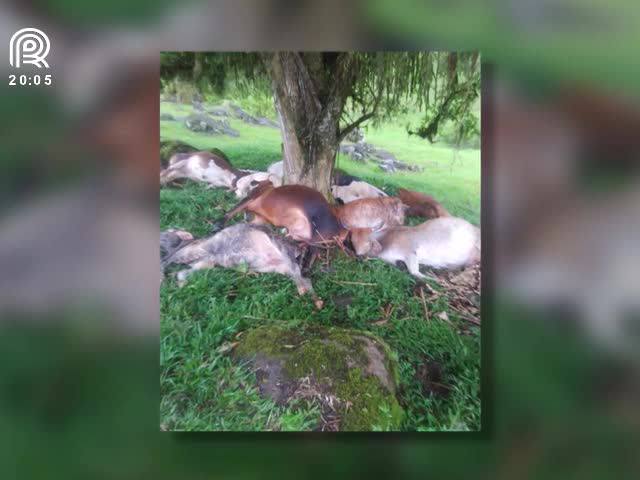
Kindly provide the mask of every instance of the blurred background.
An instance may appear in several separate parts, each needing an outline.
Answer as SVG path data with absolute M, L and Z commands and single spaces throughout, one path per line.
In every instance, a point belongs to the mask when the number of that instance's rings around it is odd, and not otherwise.
M 528 476 L 570 478 L 635 477 L 640 469 L 639 355 L 640 325 L 640 195 L 639 10 L 637 2 L 504 0 L 496 2 L 385 0 L 367 2 L 255 0 L 205 2 L 111 2 L 99 4 L 69 0 L 31 0 L 0 3 L 0 37 L 6 46 L 15 30 L 28 26 L 40 28 L 50 37 L 52 86 L 8 86 L 9 49 L 2 49 L 2 176 L 0 194 L 0 423 L 2 459 L 10 478 L 62 477 L 67 478 L 235 478 L 358 475 L 416 477 L 428 474 L 507 478 Z M 266 49 L 327 50 L 480 49 L 483 61 L 482 130 L 483 180 L 483 429 L 482 434 L 319 438 L 159 434 L 158 429 L 158 147 L 159 51 Z

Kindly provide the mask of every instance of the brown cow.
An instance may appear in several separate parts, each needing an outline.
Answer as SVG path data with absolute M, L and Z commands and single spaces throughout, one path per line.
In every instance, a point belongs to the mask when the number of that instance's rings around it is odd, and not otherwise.
M 438 202 L 432 197 L 423 193 L 400 188 L 398 191 L 398 195 L 404 204 L 409 207 L 406 213 L 409 216 L 417 216 L 427 218 L 427 219 L 451 216 L 449 212 Z
M 235 207 L 224 215 L 223 219 L 215 223 L 215 228 L 219 228 L 227 221 L 235 215 L 243 211 L 248 211 L 254 213 L 253 224 L 269 223 L 275 226 L 287 228 L 289 236 L 296 240 L 303 241 L 307 243 L 326 243 L 336 240 L 340 241 L 344 239 L 347 233 L 341 226 L 324 196 L 319 192 L 309 187 L 301 185 L 286 185 L 275 188 L 269 180 L 261 183 L 243 200 Z
M 334 212 L 343 227 L 349 230 L 360 228 L 369 228 L 375 231 L 382 230 L 391 227 L 403 225 L 405 217 L 405 207 L 399 198 L 392 197 L 381 197 L 377 198 L 366 198 L 353 201 L 343 205 L 334 207 Z

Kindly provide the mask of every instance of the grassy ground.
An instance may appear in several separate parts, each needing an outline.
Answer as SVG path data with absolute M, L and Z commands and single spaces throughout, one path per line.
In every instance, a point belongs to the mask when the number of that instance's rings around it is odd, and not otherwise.
M 274 274 L 254 274 L 233 270 L 214 269 L 195 273 L 184 288 L 178 289 L 173 280 L 164 281 L 161 288 L 161 428 L 176 430 L 299 430 L 313 428 L 318 408 L 310 404 L 298 404 L 284 408 L 260 397 L 255 386 L 255 377 L 245 366 L 236 364 L 221 351 L 221 346 L 245 329 L 272 323 L 295 325 L 311 322 L 321 325 L 347 327 L 369 331 L 385 339 L 399 355 L 401 384 L 398 397 L 407 414 L 403 426 L 406 431 L 475 430 L 480 429 L 480 332 L 459 318 L 442 296 L 429 305 L 430 320 L 426 320 L 420 298 L 414 293 L 415 281 L 407 273 L 377 260 L 357 261 L 339 253 L 328 271 L 316 263 L 310 277 L 325 306 L 321 311 L 315 311 L 309 299 L 298 297 L 293 283 L 287 278 Z M 400 160 L 425 166 L 424 172 L 390 175 L 378 170 L 376 165 L 357 163 L 341 156 L 338 161 L 341 168 L 393 193 L 399 186 L 431 193 L 453 213 L 478 225 L 480 214 L 480 150 L 462 150 L 456 153 L 449 147 L 431 145 L 415 137 L 408 137 L 400 122 L 367 131 L 367 141 L 393 152 Z M 210 136 L 190 132 L 179 122 L 161 121 L 161 138 L 182 140 L 199 148 L 222 148 L 237 167 L 262 169 L 281 158 L 279 130 L 270 128 L 251 126 L 232 119 L 230 125 L 240 131 L 240 137 Z M 199 236 L 207 234 L 211 227 L 209 223 L 236 202 L 234 194 L 188 182 L 184 188 L 162 188 L 160 195 L 161 228 L 178 227 L 186 229 Z M 441 383 L 450 388 L 426 391 L 415 375 L 424 364 L 440 366 L 442 373 Z M 192 107 L 163 103 L 160 111 L 180 116 L 189 114 Z M 451 324 L 438 320 L 437 314 L 444 311 L 448 314 Z M 366 285 L 343 283 L 356 281 Z M 386 318 L 382 311 L 392 312 Z

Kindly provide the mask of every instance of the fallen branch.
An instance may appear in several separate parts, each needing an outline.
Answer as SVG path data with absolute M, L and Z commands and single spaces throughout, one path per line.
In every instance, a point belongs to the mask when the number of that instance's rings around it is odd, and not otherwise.
M 462 319 L 466 320 L 478 326 L 481 326 L 481 322 L 477 319 L 458 309 L 450 305 L 450 306 L 454 311 L 460 315 Z

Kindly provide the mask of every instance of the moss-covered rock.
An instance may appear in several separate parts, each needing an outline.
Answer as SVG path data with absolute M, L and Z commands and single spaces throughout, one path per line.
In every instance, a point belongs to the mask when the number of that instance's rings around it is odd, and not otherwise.
M 255 371 L 261 393 L 280 404 L 287 404 L 302 397 L 313 398 L 321 404 L 324 418 L 334 413 L 339 430 L 398 430 L 404 415 L 395 395 L 398 378 L 397 359 L 386 344 L 379 338 L 367 332 L 335 328 L 309 327 L 302 329 L 294 329 L 275 326 L 264 326 L 249 331 L 243 335 L 235 351 L 236 359 L 249 360 Z M 322 427 L 320 418 L 318 428 Z
M 199 151 L 199 149 L 180 141 L 174 140 L 160 141 L 160 161 L 163 168 L 167 167 L 170 158 L 177 153 L 186 153 Z M 216 148 L 212 148 L 207 150 L 229 161 L 228 157 L 220 150 Z

